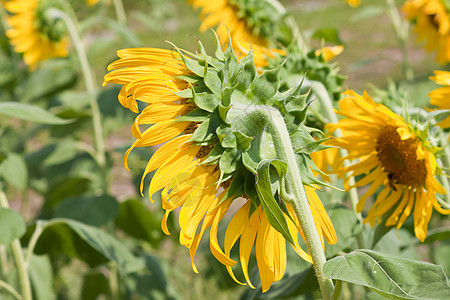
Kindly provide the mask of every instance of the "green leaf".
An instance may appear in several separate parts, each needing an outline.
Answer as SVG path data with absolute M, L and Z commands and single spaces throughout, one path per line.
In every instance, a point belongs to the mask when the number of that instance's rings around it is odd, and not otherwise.
M 274 192 L 271 185 L 273 180 L 276 179 L 281 180 L 285 174 L 287 169 L 286 163 L 275 159 L 270 160 L 266 159 L 261 161 L 257 169 L 256 190 L 269 222 L 274 228 L 282 234 L 284 238 L 292 244 L 294 244 L 294 241 L 289 230 L 287 222 L 281 209 L 274 197 Z M 270 169 L 272 165 L 277 172 L 278 178 L 274 178 L 271 174 Z
M 44 195 L 45 201 L 43 208 L 43 212 L 48 211 L 53 211 L 55 207 L 65 199 L 72 197 L 79 196 L 86 192 L 89 188 L 91 183 L 90 179 L 84 177 L 80 177 L 60 176 L 50 183 L 49 187 Z
M 146 206 L 139 201 L 131 199 L 121 203 L 120 206 L 120 211 L 115 221 L 115 225 L 126 233 L 136 238 L 144 240 L 150 243 L 152 246 L 157 247 L 159 243 L 164 237 L 160 229 L 160 222 L 155 218 L 155 214 L 150 211 Z
M 119 211 L 119 203 L 114 197 L 107 195 L 100 196 L 73 197 L 66 199 L 55 209 L 54 216 L 56 218 L 66 218 L 76 220 L 92 226 L 101 226 L 107 223 L 116 217 Z
M 450 274 L 450 256 L 448 255 L 450 252 L 450 243 L 447 241 L 446 243 L 438 244 L 440 245 L 436 247 L 435 246 L 433 255 L 434 257 L 434 262 L 442 266 L 446 273 L 446 274 Z
M 333 27 L 324 27 L 315 31 L 312 37 L 320 40 L 324 40 L 325 42 L 329 42 L 335 44 L 343 44 L 343 42 L 340 37 L 337 29 Z
M 26 156 L 26 161 L 30 167 L 41 166 L 47 166 L 59 164 L 67 161 L 75 157 L 77 153 L 76 142 L 68 140 L 70 141 L 62 141 L 57 143 L 49 144 L 34 152 Z
M 27 185 L 28 175 L 28 171 L 27 166 L 24 159 L 21 155 L 13 153 L 8 153 L 6 159 L 3 160 L 0 165 L 0 176 L 7 182 L 17 188 L 23 190 L 25 189 Z
M 96 227 L 87 225 L 74 220 L 62 219 L 53 219 L 49 220 L 36 246 L 35 251 L 38 254 L 42 254 L 47 253 L 51 255 L 59 255 L 63 254 L 81 259 L 93 267 L 103 264 L 109 261 L 115 261 L 119 267 L 126 272 L 134 272 L 143 268 L 143 261 L 136 257 L 126 248 L 124 244 L 107 233 Z
M 48 256 L 44 256 L 32 255 L 30 261 L 29 269 L 28 270 L 33 293 L 33 299 L 38 300 L 51 300 L 56 299 L 56 296 L 54 284 L 54 276 L 51 262 Z
M 89 273 L 85 274 L 83 278 L 83 282 L 80 299 L 87 300 L 95 300 L 101 298 L 97 296 L 104 295 L 110 297 L 110 291 L 109 282 L 104 273 L 100 272 L 93 273 Z
M 450 288 L 447 277 L 442 267 L 428 263 L 393 256 L 369 250 L 356 250 L 348 254 L 334 258 L 326 262 L 324 266 L 324 273 L 328 278 L 346 281 L 351 283 L 363 285 L 390 299 L 450 299 Z
M 176 292 L 173 287 L 167 279 L 165 272 L 169 267 L 157 258 L 143 253 L 143 257 L 145 260 L 145 271 L 131 274 L 125 278 L 124 282 L 125 290 L 123 299 L 129 299 L 152 300 L 160 299 L 162 300 L 183 299 L 183 297 Z
M 25 221 L 19 213 L 13 210 L 6 208 L 0 207 L 0 226 L 1 230 L 0 239 L 0 245 L 7 245 L 16 239 L 21 237 L 25 233 L 26 229 Z
M 350 209 L 342 205 L 335 205 L 335 206 L 325 208 L 328 214 L 336 231 L 337 243 L 333 245 L 326 244 L 325 249 L 326 257 L 332 257 L 336 255 L 341 251 L 348 249 L 355 249 L 350 247 L 355 243 L 355 238 L 357 234 L 361 231 L 361 225 L 358 220 L 353 210 Z
M 75 69 L 69 65 L 67 61 L 61 60 L 57 61 L 46 61 L 39 69 L 32 73 L 22 88 L 23 92 L 21 96 L 21 101 L 26 102 L 35 99 L 51 96 L 63 90 L 71 87 L 76 83 L 77 73 Z
M 0 114 L 11 117 L 43 124 L 56 125 L 66 124 L 72 122 L 71 120 L 66 120 L 58 117 L 39 107 L 34 105 L 16 102 L 2 102 L 0 105 Z

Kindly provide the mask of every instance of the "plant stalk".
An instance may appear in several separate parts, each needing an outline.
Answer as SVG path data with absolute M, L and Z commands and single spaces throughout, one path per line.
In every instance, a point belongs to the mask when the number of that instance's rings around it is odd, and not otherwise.
M 17 299 L 20 300 L 22 299 L 22 296 L 10 285 L 7 282 L 0 280 L 0 288 L 2 288 L 6 290 Z
M 22 248 L 19 240 L 15 239 L 11 244 L 11 248 L 17 269 L 19 279 L 19 283 L 21 290 L 23 300 L 32 300 L 31 286 L 27 268 L 25 264 Z M 0 189 L 0 206 L 5 208 L 9 208 L 9 204 L 6 195 L 2 189 Z
M 55 16 L 62 19 L 65 23 L 76 49 L 81 66 L 86 88 L 88 93 L 92 116 L 94 132 L 97 153 L 96 158 L 98 163 L 101 168 L 105 167 L 106 161 L 104 138 L 100 110 L 96 98 L 96 92 L 95 83 L 92 70 L 90 67 L 84 45 L 81 39 L 75 22 L 64 11 L 53 8 L 48 11 Z
M 385 0 L 388 7 L 388 12 L 387 12 L 389 16 L 395 31 L 397 38 L 399 42 L 402 53 L 402 58 L 403 72 L 406 80 L 411 81 L 414 79 L 414 73 L 411 65 L 409 61 L 408 56 L 407 44 L 409 33 L 409 23 L 403 22 L 398 10 L 395 4 L 395 0 Z
M 127 22 L 127 19 L 124 7 L 122 0 L 113 0 L 113 3 L 115 10 L 118 22 L 122 25 L 126 26 Z
M 323 271 L 323 267 L 326 260 L 323 250 L 321 241 L 310 209 L 309 204 L 304 188 L 300 172 L 287 128 L 282 116 L 277 109 L 265 107 L 254 112 L 267 122 L 268 128 L 272 136 L 278 157 L 287 163 L 288 167 L 286 177 L 286 189 L 290 199 L 283 199 L 292 205 L 304 233 L 307 246 L 311 255 L 316 274 L 320 287 L 323 299 L 327 300 L 332 298 L 334 287 L 332 281 L 325 276 Z
M 338 119 L 328 92 L 322 83 L 317 81 L 313 81 L 311 88 L 312 92 L 316 95 L 319 101 L 329 123 L 338 123 Z M 357 188 L 351 188 L 348 192 L 352 206 L 357 218 L 361 225 L 361 229 L 363 226 L 363 219 L 361 213 L 356 212 L 356 209 L 359 199 Z M 356 237 L 359 248 L 364 248 L 364 239 L 361 231 Z M 346 176 L 350 176 L 348 183 L 350 187 L 355 184 L 355 180 L 353 176 L 349 173 L 347 173 Z M 341 157 L 345 157 L 347 153 L 343 148 L 339 149 L 339 153 Z M 333 134 L 337 137 L 343 137 L 341 132 L 339 129 Z M 349 161 L 345 160 L 342 166 L 346 167 L 350 165 Z

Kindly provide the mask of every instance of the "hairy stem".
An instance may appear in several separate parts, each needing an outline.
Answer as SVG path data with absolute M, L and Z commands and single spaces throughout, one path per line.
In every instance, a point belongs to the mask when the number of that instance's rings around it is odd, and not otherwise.
M 282 116 L 278 110 L 271 108 L 265 107 L 254 112 L 254 114 L 265 120 L 272 136 L 278 157 L 287 163 L 288 167 L 286 177 L 286 190 L 289 196 L 284 200 L 292 205 L 305 236 L 305 240 L 311 255 L 316 274 L 320 287 L 323 299 L 331 299 L 334 289 L 332 281 L 325 276 L 323 271 L 323 267 L 326 260 L 323 250 L 321 240 L 318 233 L 304 188 L 300 172 L 287 128 Z
M 102 170 L 105 168 L 106 162 L 106 156 L 103 130 L 100 111 L 96 97 L 96 86 L 92 70 L 89 63 L 83 42 L 80 37 L 77 27 L 76 22 L 70 18 L 68 14 L 60 10 L 52 8 L 48 12 L 57 18 L 61 18 L 65 23 L 77 52 L 78 57 L 80 62 L 85 83 L 90 103 L 96 149 L 96 159 L 99 166 Z M 104 188 L 106 191 L 106 183 Z

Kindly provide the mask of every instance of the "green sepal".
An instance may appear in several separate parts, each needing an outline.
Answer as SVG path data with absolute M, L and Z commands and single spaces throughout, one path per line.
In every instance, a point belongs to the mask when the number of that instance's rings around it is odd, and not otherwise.
M 281 179 L 285 176 L 287 169 L 286 163 L 280 160 L 272 159 L 274 160 L 262 160 L 257 167 L 256 188 L 257 193 L 269 222 L 276 230 L 282 234 L 285 239 L 294 245 L 294 240 L 289 230 L 287 221 L 280 206 L 274 197 L 275 194 L 273 182 L 277 181 L 278 185 L 277 190 L 281 188 Z M 271 167 L 273 167 L 275 172 L 271 172 Z
M 217 128 L 216 133 L 223 148 L 236 148 L 237 144 L 235 135 L 232 132 L 231 128 L 224 124 L 222 124 Z
M 241 197 L 244 193 L 244 185 L 246 174 L 246 172 L 241 169 L 238 169 L 234 174 L 230 185 L 225 193 L 223 197 L 223 201 L 232 197 L 235 198 Z
M 214 163 L 217 164 L 225 149 L 219 144 L 216 144 L 207 157 L 203 162 L 202 160 L 202 164 L 210 164 Z
M 310 134 L 304 126 L 300 125 L 295 133 L 291 134 L 290 137 L 294 151 L 297 153 L 305 153 L 310 154 L 313 152 L 328 148 L 330 147 L 321 147 L 321 143 L 327 140 L 332 139 L 332 137 L 330 137 L 318 140 L 315 140 Z
M 196 93 L 194 89 L 192 91 L 192 97 L 193 101 L 196 105 L 198 108 L 202 109 L 211 113 L 216 109 L 219 104 L 220 100 L 219 97 L 214 94 L 208 93 Z
M 193 85 L 199 85 L 199 84 L 203 85 L 203 78 L 199 76 L 195 75 L 179 75 L 181 76 L 177 76 L 174 78 L 180 79 L 187 82 L 192 84 Z
M 216 59 L 210 56 L 208 56 L 204 47 L 200 40 L 198 40 L 198 43 L 200 47 L 200 51 L 204 58 L 207 63 L 217 69 L 222 69 L 223 65 L 223 63 L 222 63 Z
M 205 65 L 205 69 L 204 80 L 205 84 L 216 96 L 220 97 L 222 93 L 222 83 L 221 79 L 220 79 L 217 71 L 213 69 L 208 69 Z
M 248 136 L 244 134 L 239 131 L 233 131 L 233 134 L 235 137 L 238 150 L 245 152 L 246 151 L 250 148 L 253 138 Z
M 272 105 L 271 101 L 270 101 L 277 92 L 279 87 L 279 74 L 282 64 L 276 68 L 271 70 L 267 70 L 253 82 L 251 86 L 252 94 L 258 98 L 262 104 Z
M 215 37 L 216 44 L 215 55 L 215 56 L 218 60 L 223 62 L 225 59 L 225 57 L 221 47 L 221 44 L 218 36 L 216 32 L 212 29 L 211 29 Z
M 201 64 L 197 61 L 195 61 L 185 56 L 179 48 L 174 44 L 169 41 L 166 41 L 174 47 L 180 55 L 186 67 L 195 74 L 201 77 L 203 77 L 204 73 L 204 66 L 200 65 Z M 197 58 L 198 58 L 198 56 L 194 55 L 193 56 Z
M 235 89 L 236 85 L 234 86 L 228 86 L 224 88 L 223 87 L 222 94 L 222 102 L 221 102 L 223 106 L 227 107 L 231 105 L 231 101 L 233 94 L 235 91 Z
M 205 145 L 214 140 L 217 138 L 216 133 L 216 128 L 220 126 L 222 122 L 217 114 L 211 114 L 209 118 L 199 125 L 199 126 L 194 132 L 189 140 L 189 141 L 193 141 L 199 143 L 201 144 L 199 145 Z
M 256 174 L 257 171 L 256 170 L 258 166 L 258 162 L 254 161 L 248 152 L 244 152 L 242 155 L 242 162 L 244 166 L 245 166 L 247 170 L 254 174 Z
M 236 171 L 239 162 L 241 158 L 241 153 L 235 148 L 227 148 L 223 153 L 219 161 L 219 166 L 221 174 L 221 176 L 224 174 L 229 174 L 235 171 Z
M 287 112 L 295 116 L 296 119 L 299 124 L 304 122 L 306 118 L 307 113 L 307 109 L 309 105 L 312 101 L 307 102 L 310 95 L 311 90 L 310 88 L 306 94 L 301 94 L 301 89 L 303 81 L 302 81 L 295 90 L 293 94 L 292 94 L 284 100 L 284 106 Z
M 227 114 L 230 109 L 231 109 L 231 105 L 225 106 L 220 103 L 219 102 L 218 108 L 218 112 L 220 117 L 224 123 L 229 124 L 228 120 L 227 119 Z
M 249 174 L 247 173 L 245 178 L 244 187 L 246 196 L 251 200 L 254 209 L 257 208 L 260 203 L 260 198 L 259 200 L 258 194 L 256 190 L 255 177 L 253 174 Z
M 312 185 L 318 185 L 331 188 L 340 191 L 345 192 L 345 190 L 331 185 L 317 179 L 312 172 L 311 169 L 312 167 L 315 171 L 318 170 L 318 169 L 309 155 L 304 153 L 301 153 L 296 155 L 297 161 L 300 171 L 302 180 L 303 180 L 303 184 L 313 187 L 315 187 Z M 321 173 L 323 173 L 322 170 Z
M 174 92 L 174 94 L 182 98 L 193 98 L 193 91 L 195 91 L 195 93 L 204 93 L 209 91 L 209 89 L 204 85 L 194 85 L 196 86 L 191 86 L 191 87 L 178 92 Z
M 246 92 L 249 88 L 257 76 L 257 71 L 254 62 L 254 58 L 253 49 L 251 49 L 247 56 L 243 57 L 240 61 L 241 69 L 239 73 L 236 78 L 236 82 L 237 86 L 236 87 L 239 91 Z
M 234 80 L 238 74 L 239 72 L 239 65 L 238 60 L 234 53 L 231 53 L 227 58 L 224 64 L 224 66 L 222 72 L 222 83 L 224 87 L 227 86 L 233 86 L 234 84 Z M 231 44 L 230 44 L 227 49 L 231 48 Z
M 199 122 L 203 122 L 209 118 L 211 114 L 208 112 L 204 110 L 200 109 L 196 109 L 192 111 L 191 111 L 177 119 L 175 120 L 178 121 L 184 121 Z

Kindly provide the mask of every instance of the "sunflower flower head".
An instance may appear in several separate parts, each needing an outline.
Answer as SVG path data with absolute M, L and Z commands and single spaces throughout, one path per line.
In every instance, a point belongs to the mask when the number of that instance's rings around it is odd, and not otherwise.
M 450 94 L 450 72 L 446 71 L 435 71 L 435 76 L 429 77 L 438 84 L 443 86 L 430 92 L 429 96 L 430 98 L 430 103 L 435 106 L 437 106 L 437 109 L 440 110 L 445 117 L 442 121 L 441 121 L 436 124 L 442 128 L 450 128 L 450 100 L 449 102 Z
M 224 46 L 228 41 L 228 35 L 231 35 L 236 54 L 240 58 L 246 56 L 252 48 L 253 49 L 256 68 L 268 66 L 267 58 L 273 58 L 278 54 L 285 54 L 284 50 L 276 49 L 282 45 L 288 45 L 292 39 L 292 34 L 291 30 L 284 22 L 285 14 L 284 9 L 281 4 L 276 1 L 258 0 L 218 0 L 214 1 L 200 0 L 188 0 L 195 8 L 201 8 L 201 16 L 202 22 L 200 30 L 205 31 L 213 26 L 217 26 L 217 35 Z
M 125 166 L 130 151 L 135 148 L 163 144 L 151 157 L 146 167 L 141 183 L 141 191 L 145 176 L 152 171 L 156 171 L 150 183 L 149 194 L 162 190 L 162 206 L 166 212 L 162 221 L 162 230 L 169 235 L 166 222 L 170 213 L 179 207 L 180 243 L 190 249 L 193 270 L 198 272 L 194 262 L 194 256 L 206 229 L 210 228 L 210 248 L 213 255 L 225 266 L 234 280 L 241 283 L 234 274 L 232 266 L 238 263 L 230 257 L 231 250 L 239 239 L 240 263 L 246 282 L 253 287 L 248 270 L 251 248 L 256 247 L 256 259 L 264 292 L 274 283 L 283 277 L 286 265 L 286 240 L 290 243 L 301 257 L 310 262 L 310 256 L 298 245 L 298 239 L 303 233 L 291 206 L 287 203 L 280 209 L 280 203 L 273 197 L 280 191 L 273 190 L 270 179 L 272 175 L 282 181 L 287 165 L 277 159 L 269 126 L 263 118 L 264 114 L 281 113 L 287 126 L 302 169 L 306 191 L 320 237 L 331 243 L 336 241 L 335 231 L 315 191 L 314 184 L 318 183 L 308 166 L 310 160 L 309 153 L 317 147 L 317 143 L 309 134 L 303 124 L 307 108 L 306 95 L 300 94 L 299 89 L 289 90 L 283 93 L 279 91 L 279 68 L 266 71 L 260 75 L 256 70 L 253 50 L 239 61 L 234 52 L 231 39 L 226 50 L 222 50 L 219 39 L 216 34 L 217 46 L 214 57 L 208 55 L 199 41 L 199 53 L 192 53 L 176 48 L 169 50 L 149 48 L 126 49 L 118 51 L 119 59 L 109 66 L 110 73 L 105 76 L 104 84 L 114 83 L 123 85 L 118 98 L 122 105 L 139 114 L 136 118 L 131 130 L 136 140 L 124 156 Z M 218 227 L 232 203 L 239 208 L 227 226 L 223 248 L 217 238 Z M 275 225 L 273 212 L 266 210 L 268 204 L 277 211 L 284 221 L 284 231 Z M 137 101 L 148 104 L 140 111 Z M 267 184 L 264 194 L 261 190 L 262 184 Z
M 425 240 L 429 221 L 433 212 L 433 208 L 442 214 L 449 214 L 450 210 L 442 208 L 435 194 L 446 194 L 445 190 L 438 182 L 435 177 L 442 172 L 436 161 L 436 157 L 440 149 L 431 144 L 427 126 L 413 125 L 381 104 L 377 104 L 365 93 L 361 96 L 350 90 L 339 103 L 339 109 L 338 113 L 345 117 L 336 124 L 330 124 L 326 127 L 332 132 L 338 129 L 342 131 L 342 138 L 332 140 L 333 144 L 345 148 L 348 152 L 347 159 L 360 161 L 338 171 L 341 176 L 350 171 L 353 176 L 364 175 L 364 177 L 355 183 L 354 187 L 359 187 L 371 184 L 366 192 L 361 198 L 357 206 L 357 211 L 362 211 L 365 205 L 366 199 L 378 191 L 375 201 L 368 212 L 365 222 L 369 222 L 372 226 L 390 211 L 385 226 L 395 226 L 399 229 L 410 215 L 414 214 L 414 224 L 415 234 L 421 241 Z
M 450 61 L 450 15 L 449 17 L 450 8 L 447 0 L 409 0 L 404 3 L 403 9 L 407 18 L 415 23 L 414 28 L 418 41 L 425 41 L 425 49 L 430 52 L 436 51 L 436 58 L 439 63 L 446 64 Z
M 36 68 L 38 62 L 55 57 L 63 57 L 67 56 L 67 45 L 68 41 L 65 26 L 62 20 L 54 17 L 49 13 L 51 8 L 64 10 L 65 6 L 64 2 L 55 0 L 10 0 L 5 5 L 7 11 L 11 14 L 7 17 L 10 28 L 6 33 L 10 40 L 11 44 L 15 46 L 15 51 L 24 54 L 24 61 L 32 70 Z

